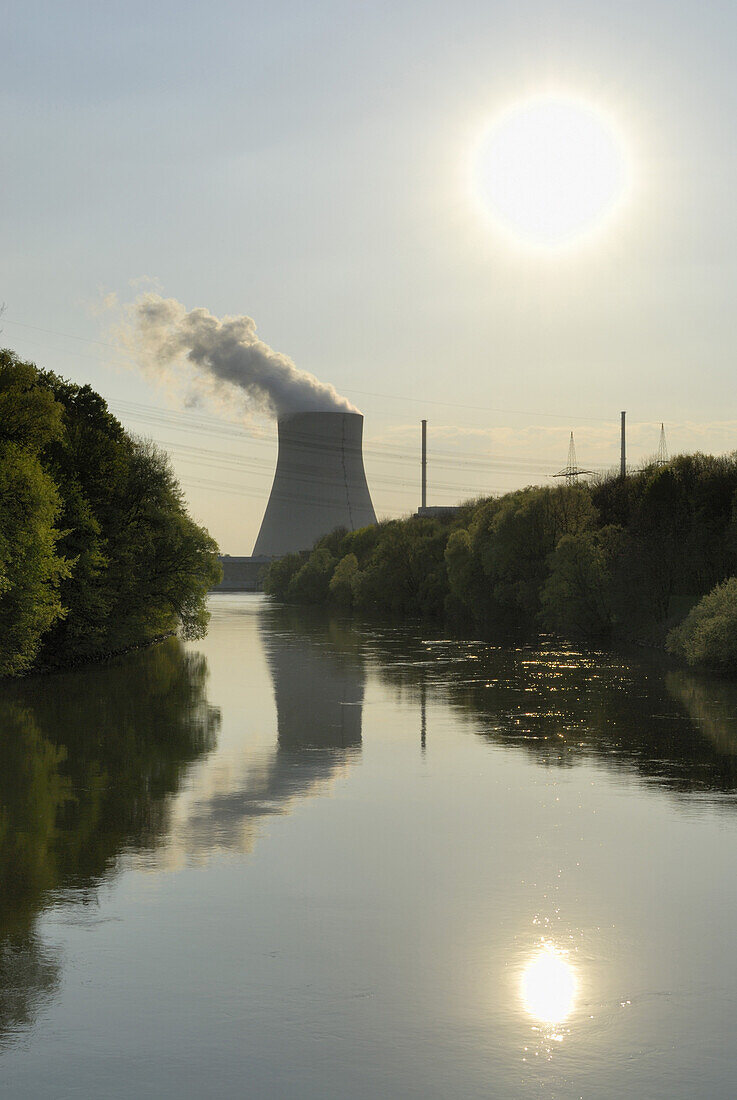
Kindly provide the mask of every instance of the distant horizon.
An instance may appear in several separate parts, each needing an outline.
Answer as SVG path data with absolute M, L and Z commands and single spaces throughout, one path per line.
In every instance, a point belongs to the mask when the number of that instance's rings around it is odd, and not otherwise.
M 151 438 L 166 450 L 188 499 L 197 499 L 197 491 L 218 492 L 217 480 L 211 477 L 213 461 L 224 475 L 218 491 L 250 501 L 254 528 L 236 536 L 242 546 L 254 545 L 268 499 L 277 459 L 277 421 L 257 417 L 248 424 L 226 418 L 227 409 L 212 407 L 200 413 L 170 405 L 132 408 L 131 402 L 110 400 L 101 392 L 115 415 L 134 434 Z M 428 423 L 429 455 L 428 503 L 442 506 L 461 505 L 480 496 L 493 496 L 534 485 L 544 485 L 565 468 L 570 427 L 533 424 L 516 429 L 501 425 L 491 429 L 470 429 L 434 421 L 430 409 L 423 410 Z M 383 439 L 366 443 L 367 414 L 357 409 L 364 421 L 364 461 L 373 498 L 396 494 L 395 481 L 416 482 L 415 501 L 412 488 L 402 492 L 409 499 L 405 507 L 376 509 L 380 521 L 414 514 L 420 503 L 420 418 L 415 422 L 398 425 Z M 573 431 L 580 464 L 584 461 L 595 477 L 619 471 L 620 420 L 618 412 L 603 428 L 579 423 Z M 737 420 L 703 425 L 687 422 L 677 425 L 674 434 L 693 439 L 695 446 L 672 449 L 669 425 L 665 424 L 669 459 L 696 452 L 728 455 L 737 451 Z M 627 469 L 634 471 L 656 460 L 662 421 L 633 421 L 627 416 Z M 176 433 L 224 436 L 231 441 L 228 449 L 212 446 L 197 448 L 166 436 L 167 419 Z M 546 452 L 537 462 L 523 455 L 529 439 Z M 452 477 L 468 479 L 465 495 L 446 480 L 450 469 Z M 697 445 L 707 436 L 725 441 L 721 450 Z M 498 450 L 490 453 L 478 446 L 479 441 L 498 440 Z M 244 467 L 249 472 L 242 486 L 233 481 Z M 186 456 L 200 450 L 205 458 L 194 457 L 194 474 Z M 377 470 L 378 494 L 374 492 L 371 469 Z M 564 421 L 562 414 L 530 413 Z M 603 422 L 605 418 L 581 417 L 583 421 Z M 208 525 L 191 504 L 194 518 Z M 499 485 L 498 480 L 512 479 L 513 484 Z M 517 409 L 507 415 L 518 417 L 524 415 Z M 735 446 L 726 442 L 734 431 Z M 483 483 L 488 474 L 497 484 Z M 36 363 L 42 370 L 48 367 L 42 360 Z M 473 451 L 462 444 L 477 443 Z M 85 377 L 69 379 L 85 384 Z M 553 439 L 558 445 L 557 456 L 553 451 Z M 405 400 L 383 395 L 384 400 Z M 230 556 L 252 556 L 239 552 Z M 512 452 L 506 458 L 504 447 Z M 592 452 L 599 460 L 588 458 Z

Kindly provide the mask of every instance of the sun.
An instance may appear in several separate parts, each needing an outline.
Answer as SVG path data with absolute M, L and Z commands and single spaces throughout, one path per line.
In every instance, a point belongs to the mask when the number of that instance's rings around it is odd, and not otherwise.
M 604 113 L 580 100 L 560 95 L 539 95 L 515 105 L 500 114 L 485 131 L 475 151 L 472 166 L 473 189 L 477 200 L 495 223 L 521 242 L 544 248 L 567 246 L 605 224 L 622 203 L 631 185 L 630 161 L 619 133 Z

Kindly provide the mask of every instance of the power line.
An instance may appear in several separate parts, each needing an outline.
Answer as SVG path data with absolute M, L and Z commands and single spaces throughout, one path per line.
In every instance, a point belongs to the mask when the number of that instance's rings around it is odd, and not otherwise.
M 219 451 L 177 444 L 161 443 L 181 462 L 195 462 L 198 467 L 219 470 L 242 470 L 253 476 L 268 478 L 273 477 L 274 467 L 272 462 L 259 459 L 249 459 Z M 372 484 L 390 492 L 402 491 L 415 488 L 415 478 L 398 477 L 390 475 L 372 477 Z M 474 489 L 467 483 L 451 483 L 439 481 L 434 483 L 435 489 L 459 492 L 470 492 Z M 322 480 L 319 475 L 311 471 L 306 471 L 304 476 L 294 474 L 294 479 L 303 481 L 306 486 L 317 484 Z
M 433 468 L 469 476 L 463 483 L 434 482 L 433 491 L 471 495 L 498 490 L 497 486 L 470 484 L 493 472 L 519 476 L 543 476 L 555 469 L 549 462 L 486 457 L 469 452 L 433 450 L 432 454 Z M 108 403 L 125 418 L 152 426 L 248 441 L 251 445 L 274 447 L 275 438 L 205 413 L 190 414 L 176 410 L 161 410 L 135 402 L 114 400 Z M 184 462 L 196 461 L 200 465 L 217 470 L 237 467 L 252 476 L 267 477 L 273 472 L 273 458 L 235 456 L 225 451 L 163 441 L 162 445 Z M 574 416 L 528 410 L 466 405 L 461 403 L 420 399 L 371 391 L 354 390 L 353 392 L 376 398 L 437 407 L 456 408 L 554 419 L 583 420 L 613 424 L 615 418 Z M 373 445 L 364 448 L 364 456 L 374 461 L 390 462 L 394 465 L 406 463 L 415 466 L 417 458 L 414 448 L 410 451 L 389 445 Z M 111 343 L 7 319 L 8 323 L 28 330 L 109 349 L 119 353 L 122 349 Z M 372 476 L 372 483 L 386 492 L 403 492 L 416 490 L 416 478 Z
M 615 422 L 616 418 L 573 415 L 496 407 L 463 404 L 454 402 L 450 402 L 378 393 L 350 388 L 350 392 L 359 394 L 363 396 L 370 396 L 388 400 L 396 400 L 415 404 L 464 409 L 468 410 L 499 413 L 510 415 L 532 416 L 562 420 L 576 420 L 609 423 Z
M 90 338 L 48 329 L 13 320 L 3 316 L 3 324 L 9 324 L 30 330 L 77 341 L 104 347 L 120 352 L 120 348 L 116 345 Z
M 412 397 L 403 395 L 379 393 L 372 391 L 365 391 L 348 387 L 350 392 L 365 396 L 407 403 L 439 407 L 456 408 L 474 411 L 492 412 L 501 414 L 543 417 L 547 419 L 588 421 L 604 423 L 612 423 L 616 418 L 542 412 L 526 409 L 513 409 L 498 407 L 482 406 Z M 107 348 L 122 354 L 121 348 L 115 344 L 90 338 L 37 326 L 4 317 L 2 322 L 33 331 Z
M 224 434 L 258 444 L 266 444 L 272 449 L 276 438 L 267 438 L 252 432 L 243 426 L 235 425 L 206 416 L 196 416 L 176 411 L 160 413 L 131 402 L 114 401 L 109 404 L 131 419 L 188 432 L 199 431 L 207 435 Z M 511 473 L 538 472 L 548 472 L 556 468 L 550 463 L 517 459 L 485 458 L 472 452 L 438 450 L 432 449 L 433 467 L 438 468 L 457 468 L 459 464 L 471 470 L 506 469 Z M 416 463 L 418 454 L 413 450 L 404 450 L 390 445 L 376 446 L 363 447 L 363 455 L 387 461 Z M 217 431 L 207 428 L 208 422 L 217 426 Z M 165 445 L 177 446 L 173 443 Z

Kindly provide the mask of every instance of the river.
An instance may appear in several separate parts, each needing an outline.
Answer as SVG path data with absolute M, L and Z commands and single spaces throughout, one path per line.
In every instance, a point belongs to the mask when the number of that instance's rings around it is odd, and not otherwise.
M 384 1098 L 731 1098 L 737 1091 L 734 1014 L 737 1003 L 737 685 L 690 674 L 650 655 L 583 652 L 547 642 L 514 649 L 433 637 L 425 626 L 385 627 L 280 607 L 246 594 L 213 596 L 211 630 L 204 641 L 185 645 L 173 639 L 104 667 L 4 684 L 0 690 L 0 1089 L 3 1098 L 131 1097 Z

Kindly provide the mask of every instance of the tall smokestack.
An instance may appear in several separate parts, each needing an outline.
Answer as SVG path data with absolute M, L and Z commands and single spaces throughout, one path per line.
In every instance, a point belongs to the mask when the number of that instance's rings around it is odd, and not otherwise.
M 317 539 L 338 527 L 354 530 L 377 522 L 365 475 L 362 453 L 363 416 L 358 412 L 326 412 L 301 412 L 281 417 L 278 421 L 278 460 L 270 496 L 253 552 L 254 556 L 274 557 L 311 548 Z

